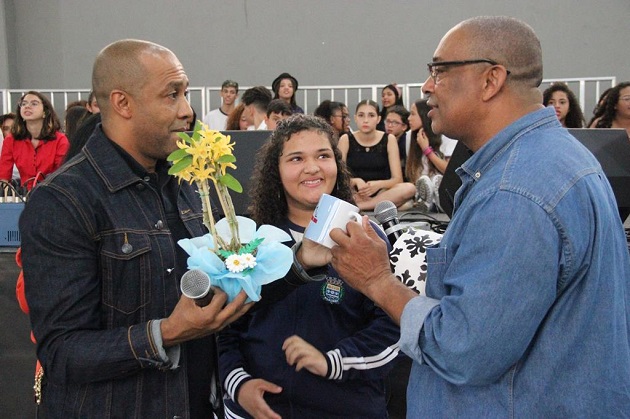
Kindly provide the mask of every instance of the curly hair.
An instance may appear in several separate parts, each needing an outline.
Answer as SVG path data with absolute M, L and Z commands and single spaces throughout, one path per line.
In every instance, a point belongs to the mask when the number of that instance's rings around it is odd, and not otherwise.
M 405 168 L 405 177 L 411 182 L 415 182 L 422 174 L 424 167 L 422 158 L 423 154 L 417 142 L 417 136 L 420 130 L 416 130 L 411 133 L 410 147 Z M 443 154 L 439 151 L 442 144 L 442 136 L 434 133 L 431 126 L 431 119 L 427 116 L 430 109 L 426 99 L 419 99 L 414 104 L 422 122 L 422 128 L 427 135 L 429 140 L 429 144 L 439 156 L 443 158 Z M 429 167 L 431 171 L 439 173 L 431 161 L 429 159 Z
M 604 90 L 601 94 L 593 110 L 593 115 L 586 126 L 586 127 L 591 128 L 594 122 L 600 118 L 603 114 L 605 109 L 605 104 L 606 98 L 608 94 L 612 89 L 611 87 Z
M 585 121 L 584 117 L 576 96 L 568 86 L 564 83 L 554 83 L 543 92 L 543 105 L 548 107 L 554 92 L 560 91 L 566 93 L 569 103 L 569 108 L 565 120 L 565 126 L 568 128 L 583 128 Z
M 630 87 L 630 81 L 620 83 L 612 88 L 608 95 L 607 95 L 603 113 L 600 119 L 597 123 L 595 127 L 598 128 L 611 128 L 614 119 L 616 115 L 616 109 L 619 99 L 621 90 L 627 87 Z
M 284 221 L 288 213 L 288 207 L 284 189 L 280 176 L 279 161 L 283 151 L 285 142 L 289 141 L 293 135 L 303 131 L 312 131 L 324 135 L 329 139 L 334 155 L 337 168 L 337 178 L 331 195 L 354 204 L 350 182 L 350 175 L 337 146 L 337 138 L 331 126 L 322 119 L 311 115 L 295 114 L 280 122 L 269 139 L 258 152 L 250 186 L 250 193 L 251 203 L 248 211 L 252 219 L 258 224 L 266 224 L 277 225 Z
M 15 140 L 31 139 L 31 134 L 26 127 L 26 123 L 21 114 L 20 109 L 20 105 L 25 96 L 30 95 L 36 95 L 43 104 L 44 114 L 44 118 L 41 130 L 38 139 L 43 141 L 54 140 L 56 137 L 56 132 L 61 130 L 61 125 L 57 115 L 49 99 L 41 93 L 36 91 L 29 91 L 23 95 L 22 95 L 16 107 L 16 119 L 11 131 Z

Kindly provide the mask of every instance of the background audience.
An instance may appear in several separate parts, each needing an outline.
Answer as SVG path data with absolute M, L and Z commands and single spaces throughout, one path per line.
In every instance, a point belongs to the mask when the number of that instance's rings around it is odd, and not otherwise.
M 570 88 L 564 83 L 554 83 L 543 92 L 543 104 L 546 106 L 553 106 L 560 123 L 567 128 L 580 128 L 584 127 L 585 120 L 577 98 Z
M 390 107 L 397 105 L 404 106 L 401 92 L 395 83 L 386 86 L 382 89 L 381 94 L 381 99 L 382 109 L 380 115 L 380 120 L 377 126 L 377 130 L 385 131 L 385 119 L 387 111 Z
M 350 118 L 347 109 L 343 103 L 329 100 L 325 100 L 314 110 L 314 115 L 324 119 L 333 129 L 338 138 L 343 134 L 348 132 Z
M 433 132 L 431 125 L 431 119 L 427 116 L 430 109 L 425 98 L 412 103 L 409 119 L 411 131 L 411 140 L 409 152 L 406 163 L 405 174 L 408 181 L 415 185 L 415 206 L 422 211 L 427 212 L 439 205 L 439 197 L 437 193 L 443 174 L 446 169 L 448 162 L 441 150 L 442 144 L 442 136 Z
M 97 101 L 94 91 L 90 91 L 90 92 L 86 106 L 87 110 L 92 114 L 95 114 L 100 113 L 100 108 Z
M 226 130 L 248 130 L 249 126 L 250 126 L 246 115 L 244 115 L 245 106 L 243 103 L 239 103 L 230 114 L 227 119 L 226 124 Z
M 92 115 L 85 106 L 75 105 L 67 108 L 65 112 L 64 127 L 64 131 L 71 144 L 73 141 L 73 137 L 79 127 L 83 121 L 86 117 Z
M 268 130 L 275 130 L 277 126 L 278 122 L 287 118 L 292 115 L 292 111 L 290 107 L 284 100 L 280 99 L 273 99 L 269 104 L 267 108 L 267 119 L 266 121 Z
M 395 136 L 397 140 L 399 149 L 402 170 L 404 175 L 405 164 L 408 152 L 410 142 L 407 135 L 408 125 L 409 112 L 403 105 L 394 105 L 389 108 L 385 116 L 385 129 L 387 133 Z
M 621 128 L 626 129 L 630 138 L 630 81 L 625 81 L 613 87 L 607 95 L 602 115 L 594 121 L 595 128 Z
M 2 136 L 0 136 L 0 156 L 1 154 L 2 146 L 6 137 L 10 134 L 11 130 L 17 116 L 13 113 L 8 113 L 0 116 L 0 125 L 2 129 Z M 18 181 L 19 179 L 19 173 L 16 166 L 13 164 L 12 179 Z M 16 185 L 20 184 L 16 182 L 14 186 L 18 186 Z
M 386 200 L 392 201 L 399 208 L 415 195 L 413 190 L 403 183 L 403 179 L 397 140 L 393 135 L 377 130 L 376 126 L 380 119 L 378 104 L 371 100 L 363 100 L 356 106 L 355 121 L 359 130 L 342 135 L 339 141 L 339 145 L 343 158 L 352 174 L 351 182 L 354 192 L 354 199 L 361 210 L 373 210 L 377 203 Z
M 61 125 L 49 99 L 38 91 L 29 91 L 21 97 L 16 108 L 16 119 L 10 135 L 5 138 L 0 157 L 0 180 L 10 181 L 14 163 L 17 168 L 21 179 L 21 185 L 29 190 L 33 188 L 35 184 L 60 166 L 69 146 L 69 142 L 65 134 L 61 133 Z
M 221 103 L 220 107 L 209 112 L 204 116 L 203 121 L 211 130 L 222 130 L 226 129 L 228 117 L 235 108 L 235 102 L 238 96 L 238 92 L 239 86 L 237 82 L 231 80 L 227 80 L 222 83 L 220 94 L 222 103 Z
M 601 117 L 604 111 L 605 107 L 605 101 L 608 94 L 612 89 L 612 87 L 604 90 L 601 94 L 598 100 L 596 105 L 593 110 L 593 115 L 586 126 L 589 128 L 594 128 L 595 120 Z
M 100 111 L 97 113 L 88 115 L 84 118 L 79 126 L 73 134 L 68 151 L 64 159 L 64 163 L 69 160 L 81 151 L 94 131 L 98 123 L 101 123 L 101 116 Z
M 257 130 L 267 130 L 266 120 L 267 108 L 272 99 L 271 93 L 265 86 L 257 86 L 246 90 L 243 94 L 241 100 L 245 107 L 243 113 L 247 120 L 248 124 Z
M 295 97 L 298 89 L 298 82 L 296 78 L 287 73 L 281 73 L 272 83 L 272 89 L 274 93 L 274 99 L 282 99 L 290 105 L 293 113 L 304 113 L 303 109 L 297 105 Z

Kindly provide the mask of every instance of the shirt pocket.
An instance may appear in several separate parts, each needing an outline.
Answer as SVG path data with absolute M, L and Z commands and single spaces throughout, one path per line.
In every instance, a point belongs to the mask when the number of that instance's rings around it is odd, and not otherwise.
M 150 281 L 151 269 L 150 256 L 151 246 L 149 236 L 142 233 L 121 232 L 103 236 L 103 242 L 100 254 L 103 283 L 103 291 L 102 298 L 103 304 L 125 314 L 131 314 L 149 303 L 151 299 L 151 290 Z
M 442 247 L 438 244 L 433 247 L 427 247 L 426 252 L 427 273 L 426 290 L 427 296 L 434 298 L 438 298 L 439 295 L 444 295 L 444 290 L 443 282 L 448 264 L 448 253 L 446 247 Z

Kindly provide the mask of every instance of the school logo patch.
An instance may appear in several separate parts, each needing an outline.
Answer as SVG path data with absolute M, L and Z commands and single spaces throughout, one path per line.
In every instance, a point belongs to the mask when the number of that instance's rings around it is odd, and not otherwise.
M 321 295 L 323 300 L 331 304 L 339 304 L 342 300 L 345 293 L 344 284 L 342 280 L 338 278 L 334 277 L 328 276 L 323 282 L 321 289 Z

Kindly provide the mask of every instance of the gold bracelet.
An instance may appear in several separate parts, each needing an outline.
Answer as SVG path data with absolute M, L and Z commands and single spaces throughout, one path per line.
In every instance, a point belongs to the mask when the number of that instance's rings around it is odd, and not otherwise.
M 37 405 L 40 405 L 42 400 L 42 381 L 44 373 L 44 371 L 42 367 L 40 367 L 36 372 L 35 376 L 34 393 L 35 401 Z

